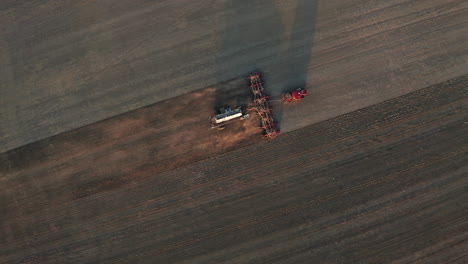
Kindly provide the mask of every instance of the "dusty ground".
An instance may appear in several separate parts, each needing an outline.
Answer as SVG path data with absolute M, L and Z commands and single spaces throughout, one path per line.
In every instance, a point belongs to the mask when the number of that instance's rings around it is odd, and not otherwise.
M 2 172 L 8 172 L 10 168 L 23 168 L 29 171 L 39 170 L 43 173 L 58 161 L 63 164 L 50 176 L 52 181 L 75 174 L 81 175 L 87 171 L 93 177 L 93 184 L 82 184 L 93 189 L 119 187 L 127 181 L 133 181 L 135 177 L 143 177 L 136 171 L 150 169 L 152 174 L 172 169 L 244 146 L 262 141 L 260 125 L 260 120 L 254 112 L 250 112 L 250 118 L 229 123 L 224 130 L 211 129 L 210 118 L 219 106 L 215 103 L 221 96 L 223 102 L 231 102 L 233 107 L 240 105 L 249 106 L 250 101 L 243 91 L 249 92 L 247 80 L 232 80 L 232 81 L 190 93 L 156 104 L 139 109 L 43 140 L 13 150 L 0 157 Z M 99 170 L 111 169 L 119 172 L 109 180 L 108 175 L 95 173 L 94 168 L 103 161 L 107 164 Z M 86 196 L 87 187 L 83 187 L 83 194 L 78 194 L 82 188 L 76 192 L 78 196 Z M 230 89 L 231 93 L 225 93 L 225 89 Z M 125 170 L 119 167 L 125 163 Z
M 314 94 L 309 103 L 277 110 L 283 131 L 290 131 L 382 101 L 463 75 L 468 73 L 467 46 L 467 2 L 462 0 L 346 0 L 238 0 L 234 1 L 190 0 L 121 0 L 79 1 L 73 0 L 24 1 L 2 0 L 0 6 L 0 144 L 1 152 L 44 138 L 182 94 L 246 75 L 253 70 L 261 70 L 266 73 L 267 86 L 272 94 L 298 86 L 307 86 Z
M 251 132 L 236 147 L 224 146 L 217 149 L 228 153 L 209 157 L 217 151 L 203 146 L 211 143 L 205 138 L 217 138 L 221 134 L 211 130 L 191 138 L 192 124 L 187 132 L 171 119 L 164 119 L 165 114 L 175 110 L 188 126 L 199 117 L 184 110 L 215 91 L 210 88 L 177 99 L 185 104 L 171 109 L 173 99 L 56 136 L 0 155 L 0 210 L 2 218 L 0 232 L 0 263 L 287 263 L 450 263 L 463 263 L 466 246 L 466 212 L 464 188 L 467 184 L 466 149 L 467 84 L 468 77 L 463 77 L 283 135 L 274 140 L 249 145 Z M 179 158 L 187 153 L 200 160 L 196 164 Z M 179 140 L 175 144 L 171 129 L 181 131 Z

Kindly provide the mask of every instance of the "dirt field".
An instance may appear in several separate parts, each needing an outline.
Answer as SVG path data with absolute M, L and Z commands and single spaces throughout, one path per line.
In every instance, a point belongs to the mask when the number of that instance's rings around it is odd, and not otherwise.
M 83 1 L 69 0 L 21 1 L 1 0 L 0 6 L 0 153 L 8 150 L 160 101 L 247 75 L 253 70 L 264 71 L 270 93 L 276 95 L 282 90 L 304 85 L 315 94 L 310 103 L 276 110 L 283 131 L 290 131 L 451 79 L 468 73 L 467 42 L 467 2 L 462 0 L 322 0 L 234 0 L 223 1 L 201 0 L 118 0 Z
M 88 171 L 93 174 L 94 184 L 89 184 L 93 189 L 97 187 L 101 176 L 105 179 L 103 188 L 107 188 L 108 175 L 100 175 L 93 172 L 95 168 L 101 161 L 105 161 L 105 167 L 112 170 L 117 169 L 120 175 L 129 181 L 133 181 L 135 176 L 140 174 L 134 170 L 151 169 L 152 174 L 172 169 L 209 157 L 214 156 L 244 146 L 262 141 L 260 125 L 260 120 L 253 111 L 250 118 L 226 124 L 226 130 L 211 129 L 210 117 L 219 106 L 215 101 L 231 102 L 233 106 L 237 106 L 236 102 L 242 101 L 248 105 L 250 100 L 246 100 L 245 92 L 250 95 L 246 80 L 240 79 L 190 93 L 130 112 L 46 139 L 10 151 L 0 157 L 2 172 L 11 172 L 9 168 L 37 169 L 44 172 L 58 161 L 64 165 L 49 177 L 51 181 L 60 178 L 62 171 L 67 175 Z M 115 177 L 110 187 L 118 184 L 120 177 Z M 121 164 L 126 165 L 126 171 L 121 171 Z M 225 93 L 226 89 L 234 92 Z
M 467 263 L 466 208 L 467 165 L 468 3 L 462 0 L 223 0 L 171 0 L 27 1 L 1 0 L 0 9 L 0 264 L 7 263 L 233 263 Z M 267 91 L 275 100 L 282 91 L 305 86 L 311 94 L 302 102 L 285 105 L 273 102 L 274 114 L 283 134 L 273 141 L 262 140 L 257 117 L 229 124 L 225 131 L 210 130 L 209 118 L 221 105 L 244 106 L 250 102 L 245 77 L 254 70 L 264 73 Z
M 466 238 L 465 187 L 467 183 L 467 91 L 468 75 L 286 134 L 274 140 L 257 142 L 254 131 L 246 132 L 241 144 L 206 148 L 207 139 L 223 136 L 214 130 L 193 129 L 191 122 L 199 123 L 198 117 L 185 110 L 216 90 L 208 88 L 34 143 L 0 155 L 0 210 L 2 218 L 0 233 L 0 263 L 288 263 L 461 263 L 465 260 Z M 197 134 L 184 141 L 184 131 L 189 130 Z M 184 153 L 190 153 L 198 162 L 182 159 Z M 171 129 L 181 131 L 178 143 L 172 135 Z M 248 129 L 248 124 L 238 123 L 231 129 Z M 174 118 L 181 118 L 189 128 L 180 127 Z M 164 116 L 173 110 L 177 116 Z M 174 107 L 173 101 L 186 102 Z

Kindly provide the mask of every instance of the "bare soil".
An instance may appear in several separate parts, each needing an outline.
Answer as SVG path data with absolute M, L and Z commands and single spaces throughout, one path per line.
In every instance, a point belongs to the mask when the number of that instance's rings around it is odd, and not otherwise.
M 199 113 L 210 114 L 216 89 L 208 88 L 87 126 L 10 151 L 0 154 L 0 224 L 0 263 L 303 263 L 434 263 L 463 262 L 466 246 L 466 208 L 464 187 L 467 183 L 467 94 L 465 88 L 468 80 L 465 76 L 301 129 L 283 135 L 272 141 L 261 141 L 253 119 L 222 131 L 209 131 L 209 120 Z
M 158 102 L 230 80 L 247 76 L 251 71 L 261 71 L 265 74 L 268 93 L 275 97 L 285 90 L 307 87 L 311 94 L 306 104 L 282 106 L 276 106 L 276 119 L 280 121 L 281 131 L 291 131 L 467 74 L 468 70 L 467 24 L 468 2 L 463 0 L 348 0 L 235 0 L 224 1 L 202 0 L 111 0 L 89 1 L 63 0 L 22 1 L 2 0 L 0 6 L 0 153 L 30 143 Z

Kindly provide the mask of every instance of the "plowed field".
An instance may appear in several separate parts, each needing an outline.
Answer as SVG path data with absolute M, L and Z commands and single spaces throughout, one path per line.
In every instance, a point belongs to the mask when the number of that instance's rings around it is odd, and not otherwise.
M 126 114 L 1 154 L 1 210 L 2 214 L 1 243 L 1 260 L 6 263 L 257 263 L 384 263 L 392 261 L 403 263 L 443 263 L 463 257 L 466 244 L 465 187 L 467 183 L 466 126 L 467 107 L 466 76 L 282 135 L 273 141 L 259 141 L 259 135 L 251 131 L 234 146 L 216 146 L 208 139 L 217 138 L 222 134 L 208 130 L 189 140 L 190 144 L 167 144 L 175 139 L 170 128 L 183 131 L 177 122 L 166 121 L 160 132 L 154 121 L 155 115 L 172 112 L 170 101 Z M 209 93 L 211 88 L 192 94 L 192 99 L 200 94 Z M 188 114 L 180 119 L 190 124 L 192 117 Z M 184 158 L 184 153 L 190 153 L 190 158 Z

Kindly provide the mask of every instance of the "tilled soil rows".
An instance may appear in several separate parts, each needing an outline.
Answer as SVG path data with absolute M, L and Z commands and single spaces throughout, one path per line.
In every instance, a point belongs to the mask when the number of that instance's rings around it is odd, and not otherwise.
M 285 134 L 272 141 L 261 141 L 255 118 L 222 131 L 209 130 L 209 121 L 203 114 L 213 112 L 213 104 L 206 98 L 215 98 L 215 88 L 208 88 L 90 125 L 1 154 L 0 201 L 1 222 L 0 237 L 0 260 L 6 263 L 304 263 L 384 263 L 392 261 L 400 263 L 438 263 L 459 259 L 464 253 L 466 218 L 463 199 L 467 169 L 466 156 L 467 76 L 459 78 Z

